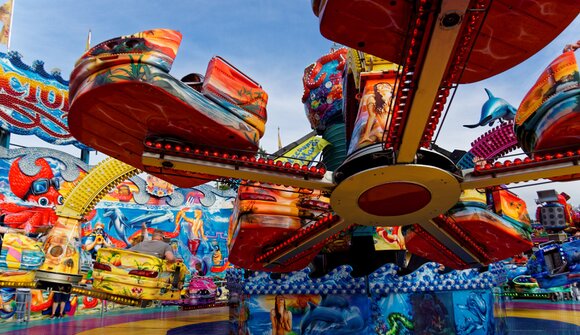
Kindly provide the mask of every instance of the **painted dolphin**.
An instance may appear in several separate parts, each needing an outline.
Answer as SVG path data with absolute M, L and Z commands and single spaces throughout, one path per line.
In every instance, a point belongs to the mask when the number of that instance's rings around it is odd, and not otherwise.
M 488 96 L 488 100 L 483 104 L 481 111 L 481 115 L 479 123 L 471 125 L 464 125 L 464 127 L 470 128 L 474 128 L 488 124 L 491 127 L 496 120 L 505 120 L 505 121 L 515 119 L 516 109 L 504 99 L 495 97 L 486 87 L 485 90 Z
M 112 226 L 114 227 L 120 239 L 128 245 L 126 246 L 130 246 L 131 244 L 126 233 L 125 229 L 130 226 L 125 216 L 119 208 L 115 207 L 113 208 L 109 208 L 105 209 L 103 216 L 109 218 L 110 220 L 108 228 L 110 232 Z
M 130 226 L 136 226 L 141 224 L 146 223 L 148 227 L 156 226 L 167 221 L 173 222 L 175 217 L 171 211 L 167 210 L 165 213 L 161 212 L 155 212 L 151 213 L 151 212 L 141 215 L 133 219 L 129 223 Z
M 323 306 L 317 306 L 310 302 L 308 302 L 309 307 L 308 311 L 304 316 L 301 321 L 300 329 L 302 334 L 306 334 L 306 331 L 311 324 L 317 321 L 323 321 L 327 323 L 342 323 L 343 319 L 342 313 L 338 310 L 333 309 Z
M 301 333 L 305 335 L 312 334 L 321 334 L 330 332 L 335 335 L 342 335 L 358 333 L 365 329 L 365 322 L 358 307 L 349 305 L 348 301 L 342 297 L 338 296 L 326 296 L 318 307 L 309 301 L 309 307 L 307 312 L 302 319 L 300 327 Z

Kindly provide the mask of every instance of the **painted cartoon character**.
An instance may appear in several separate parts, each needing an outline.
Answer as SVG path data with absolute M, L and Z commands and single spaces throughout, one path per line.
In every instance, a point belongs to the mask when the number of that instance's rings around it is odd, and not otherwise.
M 157 197 L 170 196 L 174 191 L 174 186 L 171 184 L 157 177 L 148 174 L 147 179 L 147 184 L 146 191 L 150 194 Z
M 212 257 L 212 262 L 214 266 L 217 266 L 222 265 L 223 257 L 222 253 L 218 244 L 217 241 L 213 241 L 212 244 L 212 250 L 213 248 Z
M 377 234 L 385 240 L 385 241 L 403 251 L 405 248 L 404 238 L 402 238 L 401 229 L 400 225 L 395 227 L 376 227 Z
M 47 161 L 42 158 L 37 159 L 35 163 L 40 167 L 40 171 L 34 176 L 29 176 L 23 173 L 19 167 L 20 157 L 12 163 L 9 172 L 9 182 L 12 193 L 26 202 L 31 203 L 31 205 L 20 205 L 10 202 L 6 202 L 4 196 L 0 196 L 0 224 L 6 225 L 12 228 L 17 228 L 24 229 L 29 233 L 38 233 L 44 231 L 56 223 L 58 218 L 54 210 L 55 206 L 63 204 L 63 197 L 59 192 L 60 184 L 60 180 L 54 176 L 52 169 Z
M 133 199 L 133 195 L 129 184 L 125 183 L 120 183 L 122 184 L 117 185 L 116 189 L 113 192 L 109 193 L 110 196 L 117 199 L 121 202 L 129 202 Z
M 185 207 L 180 210 L 176 216 L 176 222 L 182 220 L 186 221 L 190 225 L 188 246 L 192 254 L 196 255 L 201 242 L 207 240 L 204 229 L 204 223 L 202 219 L 203 213 L 201 209 L 193 209 L 194 218 L 190 218 L 186 216 L 186 212 L 191 208 Z
M 98 250 L 103 247 L 107 247 L 108 248 L 114 246 L 108 235 L 104 230 L 104 224 L 99 222 L 95 224 L 94 228 L 90 235 L 87 238 L 83 246 L 83 249 L 91 253 L 92 258 L 95 258 Z

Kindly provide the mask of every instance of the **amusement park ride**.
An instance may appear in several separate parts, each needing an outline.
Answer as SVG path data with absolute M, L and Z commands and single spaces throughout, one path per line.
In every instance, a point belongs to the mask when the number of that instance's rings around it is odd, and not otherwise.
M 547 44 L 574 19 L 576 11 L 574 4 L 544 1 L 542 5 L 518 2 L 507 4 L 479 0 L 469 1 L 364 2 L 336 1 L 313 1 L 313 10 L 319 17 L 322 34 L 328 38 L 362 52 L 351 52 L 344 78 L 346 141 L 355 142 L 357 112 L 361 106 L 355 96 L 364 92 L 366 82 L 377 81 L 389 82 L 393 88 L 389 122 L 379 127 L 383 131 L 375 142 L 355 149 L 334 172 L 308 162 L 290 164 L 277 161 L 277 157 L 256 158 L 259 137 L 263 134 L 267 96 L 261 87 L 228 63 L 218 58 L 211 60 L 204 80 L 189 86 L 167 74 L 182 36 L 174 31 L 154 30 L 103 42 L 85 53 L 78 62 L 71 77 L 71 105 L 69 119 L 70 132 L 83 143 L 140 169 L 162 177 L 179 186 L 191 186 L 221 177 L 267 182 L 276 191 L 276 184 L 321 191 L 329 195 L 332 212 L 312 224 L 286 229 L 291 233 L 270 240 L 266 238 L 243 244 L 260 250 L 250 262 L 255 270 L 288 271 L 303 266 L 328 239 L 352 225 L 381 226 L 411 225 L 458 268 L 483 266 L 499 258 L 488 253 L 443 214 L 459 202 L 463 191 L 544 178 L 572 179 L 580 173 L 577 134 L 557 129 L 560 123 L 577 124 L 577 113 L 562 112 L 556 124 L 537 126 L 537 118 L 556 118 L 535 110 L 541 104 L 531 97 L 515 118 L 515 132 L 529 159 L 491 163 L 502 153 L 483 157 L 488 162 L 462 171 L 451 159 L 431 149 L 433 134 L 452 90 L 459 84 L 481 81 L 518 64 Z M 577 74 L 564 91 L 540 98 L 543 106 L 560 104 L 578 91 Z M 239 251 L 235 244 L 253 229 L 261 229 L 258 221 L 247 227 L 236 227 L 231 237 L 232 250 Z M 532 245 L 523 243 L 513 253 L 521 252 Z M 385 60 L 384 64 L 373 63 L 377 58 L 363 54 L 372 54 Z M 543 14 L 545 5 L 550 8 L 551 19 Z M 522 38 L 522 31 L 532 31 L 530 37 Z M 265 223 L 262 229 L 270 229 L 276 223 Z M 553 66 L 557 72 L 566 68 Z M 573 57 L 572 51 L 563 57 Z
M 336 166 L 327 168 L 321 163 L 308 161 L 290 163 L 278 155 L 257 155 L 259 140 L 265 131 L 267 95 L 261 86 L 219 56 L 210 61 L 206 74 L 185 82 L 168 75 L 182 36 L 173 30 L 152 30 L 105 41 L 88 50 L 78 61 L 71 76 L 69 124 L 71 133 L 81 142 L 124 163 L 105 163 L 120 169 L 114 180 L 76 188 L 87 194 L 67 198 L 59 211 L 61 225 L 73 230 L 102 193 L 139 169 L 185 188 L 221 178 L 242 179 L 230 232 L 231 262 L 246 269 L 282 272 L 298 270 L 306 267 L 329 241 L 352 226 L 407 226 L 408 251 L 457 269 L 481 267 L 530 249 L 532 245 L 521 213 L 509 213 L 504 201 L 522 202 L 499 186 L 538 179 L 575 180 L 580 176 L 580 135 L 578 111 L 579 77 L 573 51 L 567 51 L 549 66 L 514 115 L 508 110 L 481 120 L 480 124 L 501 123 L 476 141 L 462 160 L 453 160 L 434 146 L 433 138 L 445 107 L 450 104 L 457 85 L 485 80 L 520 63 L 552 41 L 576 16 L 579 10 L 574 2 L 549 0 L 533 1 L 447 0 L 387 1 L 315 0 L 311 3 L 325 37 L 353 49 L 337 51 L 306 69 L 304 102 L 309 100 L 308 94 L 331 77 L 341 88 L 339 113 L 310 117 L 314 128 L 322 134 L 337 118 L 344 121 L 348 155 Z M 382 107 L 389 111 L 380 116 L 365 103 L 377 85 L 389 88 L 390 99 Z M 523 159 L 496 161 L 519 145 L 529 157 Z M 95 268 L 101 273 L 111 270 L 111 254 Z M 488 210 L 485 188 L 495 203 L 493 213 Z M 324 65 L 333 62 L 335 76 Z M 110 250 L 103 249 L 99 253 L 102 260 Z M 311 220 L 305 226 L 302 217 Z M 174 282 L 170 291 L 180 286 Z M 183 277 L 178 271 L 173 278 Z

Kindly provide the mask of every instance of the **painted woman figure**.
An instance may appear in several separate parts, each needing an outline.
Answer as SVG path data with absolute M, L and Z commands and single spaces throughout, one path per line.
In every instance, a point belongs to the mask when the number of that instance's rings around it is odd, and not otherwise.
M 390 119 L 391 113 L 390 108 L 393 97 L 393 85 L 387 81 L 381 80 L 382 81 L 369 80 L 365 87 L 364 94 L 361 100 L 359 110 L 352 134 L 348 155 L 359 149 L 382 141 L 383 134 Z
M 292 316 L 291 312 L 286 309 L 286 305 L 284 296 L 280 295 L 275 295 L 275 302 L 274 307 L 270 313 L 270 317 L 272 325 L 272 335 L 285 335 L 290 333 L 292 329 Z
M 188 246 L 192 254 L 196 255 L 201 242 L 203 241 L 207 241 L 207 238 L 205 234 L 203 216 L 203 211 L 200 209 L 193 209 L 194 218 L 189 218 L 184 214 L 191 208 L 185 207 L 180 210 L 177 215 L 175 220 L 178 222 L 182 219 L 190 225 Z

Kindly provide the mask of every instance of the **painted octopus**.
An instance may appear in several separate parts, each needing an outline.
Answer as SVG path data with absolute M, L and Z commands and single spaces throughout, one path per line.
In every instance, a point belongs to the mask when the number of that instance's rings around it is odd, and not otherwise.
M 12 193 L 29 204 L 21 205 L 11 202 L 6 201 L 4 195 L 0 195 L 0 225 L 4 225 L 12 228 L 23 229 L 28 233 L 36 234 L 45 231 L 56 223 L 58 218 L 55 212 L 55 205 L 63 205 L 63 197 L 59 192 L 60 182 L 54 175 L 52 169 L 47 161 L 42 158 L 37 159 L 35 163 L 40 167 L 40 171 L 34 176 L 29 176 L 23 173 L 19 167 L 20 157 L 12 163 L 9 172 L 9 182 Z

